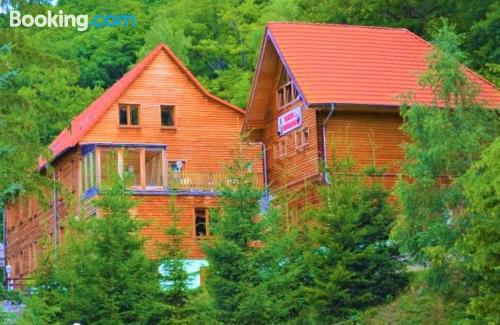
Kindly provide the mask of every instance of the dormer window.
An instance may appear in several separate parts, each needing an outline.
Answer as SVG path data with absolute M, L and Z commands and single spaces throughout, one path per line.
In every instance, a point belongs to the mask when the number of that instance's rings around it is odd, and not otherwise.
M 139 126 L 139 105 L 135 104 L 120 104 L 119 107 L 119 122 L 120 126 Z
M 298 93 L 293 82 L 287 72 L 285 68 L 282 69 L 278 83 L 277 98 L 277 106 L 279 110 L 290 104 L 297 101 L 299 98 Z

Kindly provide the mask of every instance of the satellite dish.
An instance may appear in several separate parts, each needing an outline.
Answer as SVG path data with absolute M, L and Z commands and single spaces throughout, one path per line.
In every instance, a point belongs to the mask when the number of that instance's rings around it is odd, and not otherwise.
M 176 168 L 177 166 L 178 170 L 182 170 L 184 164 L 183 161 L 178 160 L 176 163 Z

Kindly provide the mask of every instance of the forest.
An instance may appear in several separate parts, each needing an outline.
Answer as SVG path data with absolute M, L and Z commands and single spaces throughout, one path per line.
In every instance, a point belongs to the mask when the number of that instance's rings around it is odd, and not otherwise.
M 47 180 L 32 170 L 39 155 L 49 156 L 47 145 L 76 116 L 159 43 L 166 43 L 210 92 L 245 109 L 266 21 L 293 21 L 403 27 L 432 42 L 436 49 L 428 59 L 429 70 L 421 77 L 421 83 L 432 88 L 437 99 L 445 100 L 445 110 L 418 104 L 402 108 L 403 130 L 413 141 L 406 147 L 403 174 L 414 181 L 402 178 L 392 194 L 376 184 L 366 186 L 363 177 L 338 177 L 321 191 L 321 205 L 306 209 L 303 219 L 314 226 L 282 232 L 284 213 L 279 204 L 269 210 L 261 223 L 251 222 L 259 210 L 261 190 L 254 188 L 246 173 L 246 163 L 237 157 L 231 170 L 238 183 L 222 188 L 221 208 L 214 212 L 214 243 L 203 248 L 210 264 L 205 288 L 193 291 L 185 284 L 189 275 L 180 262 L 185 253 L 180 247 L 183 230 L 175 223 L 164 231 L 174 240 L 160 251 L 168 275 L 155 274 L 156 264 L 143 253 L 144 239 L 138 235 L 143 226 L 127 212 L 135 205 L 127 190 L 128 178 L 115 175 L 96 204 L 106 212 L 110 221 L 75 219 L 69 231 L 74 235 L 56 256 L 47 248 L 29 293 L 0 292 L 4 300 L 22 301 L 27 307 L 20 317 L 0 312 L 3 323 L 36 324 L 66 324 L 76 322 L 84 324 L 338 324 L 428 324 L 496 324 L 500 316 L 500 150 L 498 110 L 487 110 L 475 101 L 475 89 L 463 74 L 460 64 L 467 65 L 498 87 L 500 83 L 500 0 L 150 0 L 99 1 L 95 0 L 13 0 L 0 2 L 0 192 L 1 204 L 20 191 L 41 194 Z M 71 28 L 9 28 L 8 11 L 14 9 L 33 15 L 61 9 L 69 13 L 135 15 L 136 27 L 91 28 L 83 33 Z M 330 167 L 349 171 L 353 164 L 348 158 Z M 169 208 L 174 217 L 177 209 L 174 196 Z M 394 194 L 401 203 L 397 208 L 389 202 Z M 451 175 L 446 186 L 442 186 L 442 175 Z M 263 244 L 259 250 L 248 244 L 257 241 Z

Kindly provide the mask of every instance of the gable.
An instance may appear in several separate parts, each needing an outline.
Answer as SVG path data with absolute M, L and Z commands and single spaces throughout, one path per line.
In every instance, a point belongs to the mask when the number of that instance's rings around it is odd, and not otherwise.
M 401 95 L 413 93 L 416 101 L 424 103 L 432 103 L 434 97 L 431 89 L 421 87 L 418 83 L 419 75 L 427 69 L 426 57 L 432 49 L 431 45 L 406 29 L 362 26 L 304 23 L 269 23 L 266 29 L 248 103 L 245 128 L 250 128 L 262 121 L 266 103 L 266 98 L 271 75 L 276 74 L 275 67 L 280 60 L 290 74 L 306 106 L 329 104 L 333 103 L 378 106 L 400 106 L 402 102 Z M 500 92 L 489 82 L 469 69 L 465 68 L 466 74 L 481 89 L 477 99 L 488 107 L 498 107 L 500 103 Z
M 183 74 L 184 73 L 194 86 L 209 99 L 222 105 L 243 115 L 244 111 L 237 107 L 209 93 L 196 79 L 168 47 L 164 44 L 160 44 L 149 54 L 107 90 L 81 113 L 72 120 L 70 127 L 63 130 L 54 140 L 49 147 L 53 154 L 56 158 L 64 153 L 64 152 L 77 144 L 97 122 L 110 107 L 148 66 L 159 53 L 163 53 L 167 55 Z M 42 156 L 39 160 L 39 168 L 43 168 L 47 161 Z
M 186 139 L 191 137 L 186 132 L 204 131 L 204 135 L 225 128 L 226 134 L 230 138 L 231 128 L 235 128 L 234 137 L 238 137 L 243 117 L 239 110 L 230 109 L 222 103 L 207 97 L 177 65 L 173 59 L 166 52 L 160 52 L 133 82 L 112 104 L 81 140 L 81 142 L 158 143 L 170 143 L 184 133 Z M 130 128 L 120 126 L 118 122 L 118 112 L 120 104 L 130 104 L 139 105 L 139 128 Z M 161 128 L 160 109 L 162 105 L 173 106 L 175 111 L 176 130 L 165 130 Z

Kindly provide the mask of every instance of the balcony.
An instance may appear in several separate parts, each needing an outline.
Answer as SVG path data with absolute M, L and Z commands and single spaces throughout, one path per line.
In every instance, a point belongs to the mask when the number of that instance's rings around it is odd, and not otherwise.
M 180 192 L 216 192 L 222 185 L 230 185 L 235 181 L 226 171 L 169 171 L 167 179 L 168 189 Z M 258 188 L 263 188 L 263 179 L 261 173 L 252 173 L 254 185 Z
M 168 194 L 174 191 L 178 193 L 207 194 L 215 193 L 223 185 L 230 185 L 235 181 L 227 171 L 215 171 L 191 170 L 177 166 L 177 162 L 167 160 L 166 146 L 162 145 L 142 144 L 89 144 L 82 147 L 81 173 L 83 199 L 93 196 L 97 193 L 102 181 L 108 178 L 108 173 L 115 169 L 120 175 L 126 172 L 133 175 L 131 181 L 131 189 L 134 193 L 146 195 L 153 194 Z M 253 173 L 255 187 L 263 188 L 263 178 L 261 173 Z

